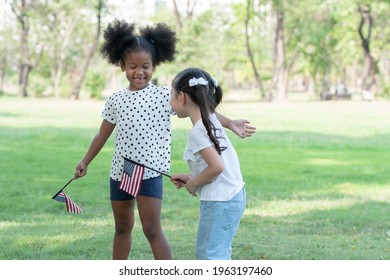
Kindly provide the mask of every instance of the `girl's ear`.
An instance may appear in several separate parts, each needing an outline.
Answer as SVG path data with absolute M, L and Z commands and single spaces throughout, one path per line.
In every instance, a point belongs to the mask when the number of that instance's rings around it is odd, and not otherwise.
M 177 96 L 178 98 L 178 99 L 182 105 L 186 103 L 186 94 L 182 91 L 180 91 Z

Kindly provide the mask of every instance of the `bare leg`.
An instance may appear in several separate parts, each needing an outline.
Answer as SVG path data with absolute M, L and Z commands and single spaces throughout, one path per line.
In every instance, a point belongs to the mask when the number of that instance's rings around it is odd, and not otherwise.
M 143 231 L 149 242 L 155 259 L 160 260 L 168 260 L 172 258 L 171 249 L 167 239 L 163 233 L 161 226 L 161 215 L 162 201 L 159 199 L 143 196 L 138 196 L 137 199 L 138 208 L 141 222 L 142 223 Z
M 131 249 L 132 237 L 132 231 L 134 224 L 134 210 L 135 200 L 117 201 L 111 201 L 115 222 L 115 231 L 113 243 L 113 254 L 112 258 L 115 260 L 127 260 Z

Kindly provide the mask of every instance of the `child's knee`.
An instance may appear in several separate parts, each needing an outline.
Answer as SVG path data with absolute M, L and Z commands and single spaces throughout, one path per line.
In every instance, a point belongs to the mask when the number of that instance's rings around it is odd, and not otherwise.
M 148 239 L 152 239 L 158 236 L 162 232 L 160 227 L 156 225 L 150 224 L 145 224 L 147 225 L 143 225 L 143 230 L 144 234 Z
M 117 234 L 121 234 L 130 233 L 132 231 L 134 224 L 134 222 L 130 221 L 119 221 L 121 222 L 116 222 L 115 229 L 115 230 Z

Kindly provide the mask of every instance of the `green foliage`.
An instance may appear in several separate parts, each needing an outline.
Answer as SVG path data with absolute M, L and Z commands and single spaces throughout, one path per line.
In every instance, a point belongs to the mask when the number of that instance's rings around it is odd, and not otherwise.
M 99 99 L 103 96 L 101 94 L 106 84 L 106 81 L 105 76 L 97 72 L 92 72 L 90 71 L 86 77 L 86 85 L 90 90 L 92 99 Z
M 270 103 L 224 103 L 220 113 L 232 118 L 247 118 L 259 129 L 254 136 L 243 140 L 228 132 L 239 156 L 247 193 L 247 207 L 233 245 L 233 259 L 244 260 L 334 260 L 390 260 L 389 230 L 390 192 L 389 182 L 390 116 L 389 103 L 337 102 L 325 102 L 269 104 Z M 0 245 L 0 259 L 5 260 L 84 260 L 110 260 L 114 226 L 108 194 L 108 174 L 114 142 L 112 137 L 89 167 L 88 176 L 72 182 L 65 191 L 84 211 L 79 215 L 66 213 L 64 205 L 51 199 L 52 195 L 69 180 L 79 159 L 83 156 L 99 126 L 104 101 L 81 101 L 41 99 L 23 100 L 2 97 L 0 101 L 0 171 Z M 182 190 L 178 190 L 164 178 L 164 199 L 161 225 L 172 247 L 174 259 L 193 259 L 199 207 L 199 201 Z M 186 172 L 188 168 L 182 158 L 190 123 L 189 119 L 172 118 L 173 132 L 171 173 Z M 136 211 L 136 221 L 133 237 L 132 259 L 153 259 Z
M 377 72 L 378 92 L 386 91 L 386 83 L 389 78 L 388 70 L 390 48 L 388 42 L 390 31 L 389 1 L 377 0 L 335 0 L 329 1 L 315 0 L 293 1 L 269 0 L 243 0 L 237 2 L 227 9 L 216 6 L 199 14 L 188 17 L 184 10 L 180 10 L 183 27 L 179 34 L 178 52 L 175 62 L 160 66 L 155 77 L 165 83 L 181 69 L 190 66 L 195 66 L 207 69 L 221 81 L 225 81 L 226 90 L 242 87 L 250 88 L 255 82 L 255 76 L 248 58 L 245 41 L 245 21 L 249 4 L 249 21 L 250 43 L 257 68 L 266 89 L 269 89 L 276 69 L 274 51 L 275 29 L 275 11 L 280 11 L 284 14 L 285 64 L 289 65 L 295 53 L 299 53 L 290 73 L 295 81 L 305 79 L 309 76 L 319 89 L 324 84 L 349 79 L 349 84 L 356 85 L 363 67 L 364 59 L 361 43 L 357 30 L 360 19 L 358 5 L 370 5 L 374 19 L 371 40 L 371 52 L 377 63 Z M 30 55 L 30 61 L 23 61 L 34 66 L 30 79 L 38 79 L 38 82 L 30 81 L 29 85 L 32 96 L 52 95 L 57 86 L 61 89 L 60 96 L 68 96 L 73 85 L 80 72 L 96 32 L 96 3 L 106 4 L 104 0 L 94 1 L 80 1 L 72 2 L 61 0 L 59 1 L 34 1 L 35 6 L 25 11 L 30 23 L 27 51 Z M 0 74 L 5 74 L 5 79 L 17 89 L 18 67 L 21 55 L 19 43 L 20 25 L 14 15 L 10 12 L 0 16 L 4 18 L 0 27 Z M 161 10 L 150 19 L 143 19 L 143 22 L 164 22 L 177 31 L 174 13 L 167 8 Z M 106 75 L 108 80 L 107 64 L 97 52 L 90 66 L 91 75 L 97 72 Z M 109 8 L 103 9 L 102 28 L 115 16 Z M 39 50 L 43 47 L 44 51 L 41 58 Z M 16 1 L 7 1 L 7 7 Z M 56 74 L 59 81 L 55 87 Z M 146 1 L 139 1 L 141 6 Z M 45 90 L 42 85 L 47 85 Z M 51 92 L 47 93 L 49 87 Z
M 386 83 L 388 84 L 384 84 L 383 91 L 381 95 L 381 97 L 382 97 L 389 100 L 390 98 L 390 83 Z

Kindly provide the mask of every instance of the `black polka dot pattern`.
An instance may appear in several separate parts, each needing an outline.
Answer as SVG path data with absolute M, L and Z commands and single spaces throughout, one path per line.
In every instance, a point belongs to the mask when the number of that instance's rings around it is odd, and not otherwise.
M 116 125 L 116 133 L 115 144 L 110 173 L 111 178 L 118 181 L 121 179 L 123 168 L 123 156 L 165 173 L 169 173 L 170 163 L 170 149 L 171 141 L 170 118 L 172 110 L 169 103 L 170 97 L 170 90 L 166 87 L 158 87 L 152 84 L 142 90 L 136 91 L 131 91 L 124 89 L 111 95 L 106 102 L 105 107 L 102 113 L 102 117 L 108 121 Z M 145 168 L 144 179 L 157 177 L 160 174 Z

